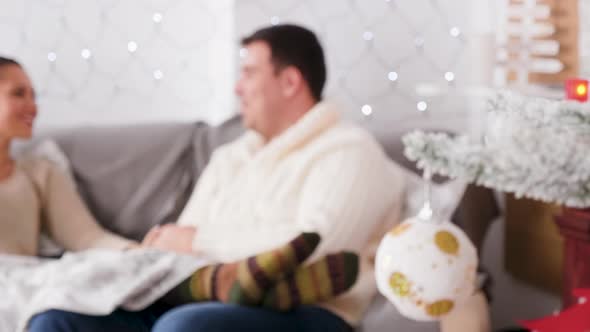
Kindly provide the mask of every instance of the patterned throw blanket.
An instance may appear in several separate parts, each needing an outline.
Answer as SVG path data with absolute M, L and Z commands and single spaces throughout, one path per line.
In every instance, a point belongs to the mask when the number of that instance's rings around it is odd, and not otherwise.
M 42 259 L 22 256 L 0 255 L 0 331 L 26 331 L 28 322 L 35 314 L 51 309 L 60 309 L 79 313 L 97 315 L 106 315 L 119 307 L 132 311 L 142 310 L 157 300 L 197 269 L 209 263 L 205 260 L 191 256 L 186 256 L 154 250 L 139 249 L 122 252 L 111 250 L 94 250 L 78 253 L 68 253 L 59 259 Z

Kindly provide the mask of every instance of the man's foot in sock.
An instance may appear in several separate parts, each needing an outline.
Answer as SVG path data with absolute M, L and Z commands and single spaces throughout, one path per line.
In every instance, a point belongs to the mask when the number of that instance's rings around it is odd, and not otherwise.
M 292 273 L 313 253 L 320 241 L 320 236 L 316 233 L 302 233 L 287 244 L 277 249 L 260 254 L 235 263 L 219 264 L 205 267 L 200 269 L 169 293 L 166 298 L 175 304 L 205 301 L 217 301 L 253 305 L 260 304 L 267 290 L 273 287 L 277 281 Z
M 349 290 L 356 282 L 359 272 L 359 263 L 357 254 L 346 252 L 341 252 L 341 253 L 329 255 L 310 265 L 299 267 L 294 273 L 283 280 L 279 281 L 275 286 L 268 291 L 263 301 L 263 306 L 271 309 L 283 311 L 289 310 L 297 306 L 315 304 L 335 297 Z

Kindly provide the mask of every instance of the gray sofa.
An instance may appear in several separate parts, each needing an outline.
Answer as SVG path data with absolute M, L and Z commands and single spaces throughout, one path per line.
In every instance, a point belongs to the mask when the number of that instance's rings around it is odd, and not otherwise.
M 235 117 L 216 127 L 209 126 L 203 123 L 177 123 L 99 128 L 82 128 L 54 131 L 37 139 L 53 138 L 68 157 L 80 192 L 94 215 L 104 227 L 127 237 L 139 240 L 155 224 L 174 222 L 185 205 L 196 182 L 215 148 L 238 137 L 243 131 L 239 118 Z M 395 331 L 434 332 L 439 330 L 436 323 L 418 323 L 403 318 L 382 296 L 377 296 L 360 328 L 364 331 Z M 478 227 L 471 226 L 473 221 L 491 220 L 496 212 L 491 193 L 473 187 L 468 190 L 456 214 L 457 222 L 470 232 L 473 239 L 481 242 Z M 375 134 L 389 156 L 410 169 L 414 166 L 403 157 L 400 136 L 404 131 L 388 131 Z M 484 201 L 484 206 L 475 206 Z

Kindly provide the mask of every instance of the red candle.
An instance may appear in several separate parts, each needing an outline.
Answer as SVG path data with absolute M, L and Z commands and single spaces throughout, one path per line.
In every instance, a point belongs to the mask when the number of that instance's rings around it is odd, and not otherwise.
M 566 96 L 568 100 L 576 100 L 582 102 L 588 101 L 589 87 L 589 81 L 581 79 L 568 79 L 565 84 L 566 92 Z

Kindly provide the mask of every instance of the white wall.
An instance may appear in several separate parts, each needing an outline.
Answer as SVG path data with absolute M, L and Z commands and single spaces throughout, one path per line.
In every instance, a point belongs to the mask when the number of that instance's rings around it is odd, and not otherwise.
M 355 120 L 363 120 L 362 105 L 370 105 L 373 112 L 368 125 L 384 131 L 390 130 L 392 126 L 422 127 L 430 125 L 436 127 L 464 128 L 469 122 L 470 110 L 464 99 L 457 97 L 466 85 L 482 78 L 473 77 L 490 57 L 473 57 L 474 34 L 473 23 L 477 23 L 481 33 L 481 22 L 471 19 L 473 11 L 485 20 L 491 14 L 489 10 L 474 11 L 473 1 L 467 0 L 321 0 L 241 0 L 236 2 L 236 30 L 238 37 L 244 36 L 255 29 L 269 24 L 273 21 L 298 23 L 310 28 L 319 35 L 327 54 L 328 71 L 327 97 L 338 99 L 350 108 L 346 115 Z M 423 90 L 428 96 L 417 94 L 416 86 L 425 83 L 433 85 L 439 89 L 449 88 L 449 93 L 438 94 L 432 89 Z M 417 111 L 417 104 L 420 100 L 428 103 L 428 111 L 422 112 Z M 445 79 L 445 72 L 453 72 L 454 80 L 450 85 Z M 388 79 L 388 72 L 395 72 L 398 78 L 395 82 Z M 486 64 L 483 71 L 492 71 Z M 451 33 L 459 33 L 455 38 Z
M 40 126 L 66 126 L 84 123 L 104 124 L 149 122 L 163 120 L 181 120 L 204 119 L 216 122 L 227 117 L 233 109 L 234 54 L 233 33 L 233 0 L 151 0 L 100 1 L 88 0 L 0 0 L 0 54 L 15 57 L 23 63 L 32 77 L 39 94 Z M 132 53 L 128 50 L 130 40 L 137 44 L 137 51 Z M 83 59 L 82 52 L 85 48 L 91 52 L 89 59 Z M 47 60 L 50 53 L 55 53 L 55 63 Z
M 234 112 L 235 99 L 233 91 L 238 40 L 256 28 L 270 24 L 272 18 L 281 22 L 296 22 L 311 28 L 318 33 L 326 49 L 329 72 L 327 96 L 341 100 L 349 109 L 348 116 L 384 131 L 393 124 L 410 127 L 429 126 L 461 129 L 469 125 L 475 107 L 458 96 L 473 81 L 485 81 L 490 55 L 485 40 L 479 37 L 493 13 L 486 4 L 491 0 L 415 0 L 411 1 L 393 0 L 199 0 L 103 0 L 0 0 L 0 54 L 17 57 L 27 67 L 39 92 L 39 103 L 41 107 L 40 126 L 65 126 L 91 122 L 100 124 L 203 119 L 217 123 Z M 590 23 L 582 18 L 583 76 L 590 77 Z M 433 85 L 444 93 L 426 89 L 417 94 L 416 86 L 424 83 Z M 372 106 L 372 116 L 366 118 L 360 111 L 365 104 Z M 417 112 L 418 101 L 428 102 L 428 112 Z M 590 0 L 581 0 L 582 12 L 590 12 Z M 447 71 L 453 72 L 455 79 L 451 85 L 443 78 Z M 129 41 L 135 41 L 139 47 L 133 54 L 128 51 Z M 89 60 L 82 59 L 81 52 L 84 48 L 92 52 Z M 393 70 L 399 75 L 396 82 L 389 81 L 388 74 Z M 452 27 L 460 28 L 459 38 L 450 35 Z M 364 32 L 372 32 L 372 41 L 363 40 Z M 57 56 L 54 63 L 47 60 L 51 51 Z M 155 12 L 162 14 L 160 23 L 154 21 Z M 163 75 L 159 81 L 154 78 L 159 72 Z M 423 47 L 415 46 L 422 40 Z

